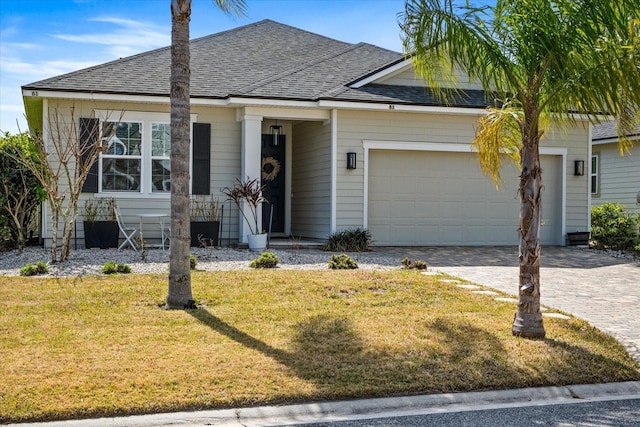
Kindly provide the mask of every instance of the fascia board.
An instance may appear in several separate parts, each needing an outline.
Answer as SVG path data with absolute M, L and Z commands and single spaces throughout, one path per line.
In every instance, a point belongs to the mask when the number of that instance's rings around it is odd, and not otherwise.
M 614 143 L 618 143 L 619 138 L 617 136 L 608 138 L 603 139 L 595 140 L 592 141 L 592 145 L 600 145 Z M 629 140 L 636 142 L 636 141 L 640 141 L 640 135 L 633 135 L 629 137 Z
M 303 107 L 310 108 L 319 106 L 315 101 L 308 101 L 286 100 L 277 99 L 257 98 L 232 97 L 226 98 L 225 105 L 234 106 L 265 106 L 288 107 Z
M 104 93 L 72 92 L 24 89 L 22 92 L 24 97 L 36 97 L 52 99 L 69 99 L 82 100 L 105 101 L 123 101 L 149 103 L 169 103 L 170 98 L 165 96 L 135 95 Z
M 480 115 L 485 114 L 486 108 L 467 108 L 455 107 L 433 106 L 410 105 L 402 104 L 374 103 L 341 101 L 321 100 L 317 104 L 318 107 L 327 108 L 368 110 L 385 111 L 408 112 L 421 112 L 439 114 Z

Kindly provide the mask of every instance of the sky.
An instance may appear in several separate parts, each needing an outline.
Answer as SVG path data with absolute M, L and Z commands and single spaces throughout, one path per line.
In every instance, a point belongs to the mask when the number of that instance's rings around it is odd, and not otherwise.
M 0 131 L 16 133 L 27 129 L 20 86 L 44 79 L 153 49 L 170 45 L 171 15 L 168 0 L 0 0 Z M 224 15 L 216 6 L 214 0 L 192 0 L 191 39 L 216 33 L 262 20 L 269 19 L 343 41 L 352 43 L 365 42 L 400 52 L 402 48 L 397 14 L 404 10 L 404 0 L 246 0 L 246 16 L 241 17 Z

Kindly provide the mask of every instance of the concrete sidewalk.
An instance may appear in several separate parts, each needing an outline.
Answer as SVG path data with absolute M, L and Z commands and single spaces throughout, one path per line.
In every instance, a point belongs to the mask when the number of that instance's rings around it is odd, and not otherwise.
M 270 426 L 378 418 L 474 410 L 568 403 L 579 403 L 591 401 L 640 399 L 640 382 L 624 382 L 595 385 L 578 385 L 559 387 L 545 387 L 510 390 L 411 396 L 407 397 L 370 399 L 346 401 L 311 403 L 307 404 L 190 412 L 183 412 L 85 420 L 75 420 L 45 423 L 15 424 L 9 425 L 17 427 L 79 427 L 84 426 L 107 427 L 200 426 Z
M 551 307 L 570 313 L 589 322 L 603 331 L 613 336 L 625 346 L 633 358 L 640 362 L 640 274 L 640 262 L 613 257 L 609 255 L 577 247 L 543 247 L 541 251 L 541 301 L 544 306 Z M 427 261 L 430 267 L 438 271 L 517 296 L 518 288 L 518 249 L 514 247 L 440 247 L 436 248 L 394 248 L 389 250 L 399 255 Z

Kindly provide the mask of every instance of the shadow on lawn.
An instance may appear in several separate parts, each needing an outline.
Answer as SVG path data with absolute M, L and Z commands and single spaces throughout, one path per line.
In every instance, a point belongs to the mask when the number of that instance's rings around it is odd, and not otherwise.
M 562 374 L 571 371 L 575 380 L 575 367 L 590 364 L 594 366 L 609 366 L 610 375 L 600 372 L 608 380 L 621 381 L 615 375 L 627 371 L 630 380 L 634 377 L 633 368 L 600 355 L 593 354 L 584 349 L 550 340 L 544 341 L 557 350 L 552 356 L 552 366 L 534 366 L 526 369 L 516 366 L 498 338 L 463 319 L 450 317 L 415 323 L 412 333 L 426 338 L 421 346 L 408 347 L 396 336 L 378 340 L 383 344 L 373 345 L 354 328 L 349 319 L 319 315 L 295 325 L 290 348 L 286 350 L 277 348 L 234 327 L 203 309 L 187 311 L 194 317 L 215 331 L 288 367 L 298 377 L 313 382 L 318 388 L 319 395 L 326 398 L 367 397 L 407 393 L 426 393 L 464 391 L 544 385 L 567 384 L 567 378 Z M 582 382 L 598 382 L 599 378 L 591 378 L 586 371 Z

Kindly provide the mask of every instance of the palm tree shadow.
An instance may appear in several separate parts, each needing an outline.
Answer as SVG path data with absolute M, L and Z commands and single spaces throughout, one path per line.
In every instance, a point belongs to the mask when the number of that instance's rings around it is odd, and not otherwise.
M 415 326 L 420 329 L 429 329 L 437 336 L 436 344 L 426 344 L 419 348 L 404 345 L 399 341 L 388 347 L 372 345 L 364 340 L 348 318 L 336 318 L 326 315 L 314 316 L 294 326 L 290 348 L 286 350 L 276 348 L 242 331 L 210 313 L 204 308 L 186 311 L 214 331 L 227 337 L 246 347 L 257 351 L 289 368 L 297 377 L 314 383 L 320 395 L 331 398 L 366 397 L 423 392 L 445 392 L 467 390 L 488 386 L 487 380 L 492 372 L 510 370 L 509 362 L 499 363 L 492 359 L 495 352 L 506 354 L 498 338 L 468 323 L 440 319 Z M 456 375 L 453 379 L 443 372 L 443 361 L 463 362 L 468 359 L 481 360 L 479 369 Z M 475 348 L 469 341 L 469 336 L 477 336 L 479 341 L 485 343 L 482 347 Z M 445 347 L 439 342 L 447 342 Z
M 274 348 L 266 343 L 255 338 L 240 330 L 208 312 L 206 309 L 200 308 L 194 310 L 185 310 L 192 316 L 215 331 L 243 345 L 248 348 L 255 350 L 277 361 L 286 365 L 289 358 L 289 354 L 282 350 Z

